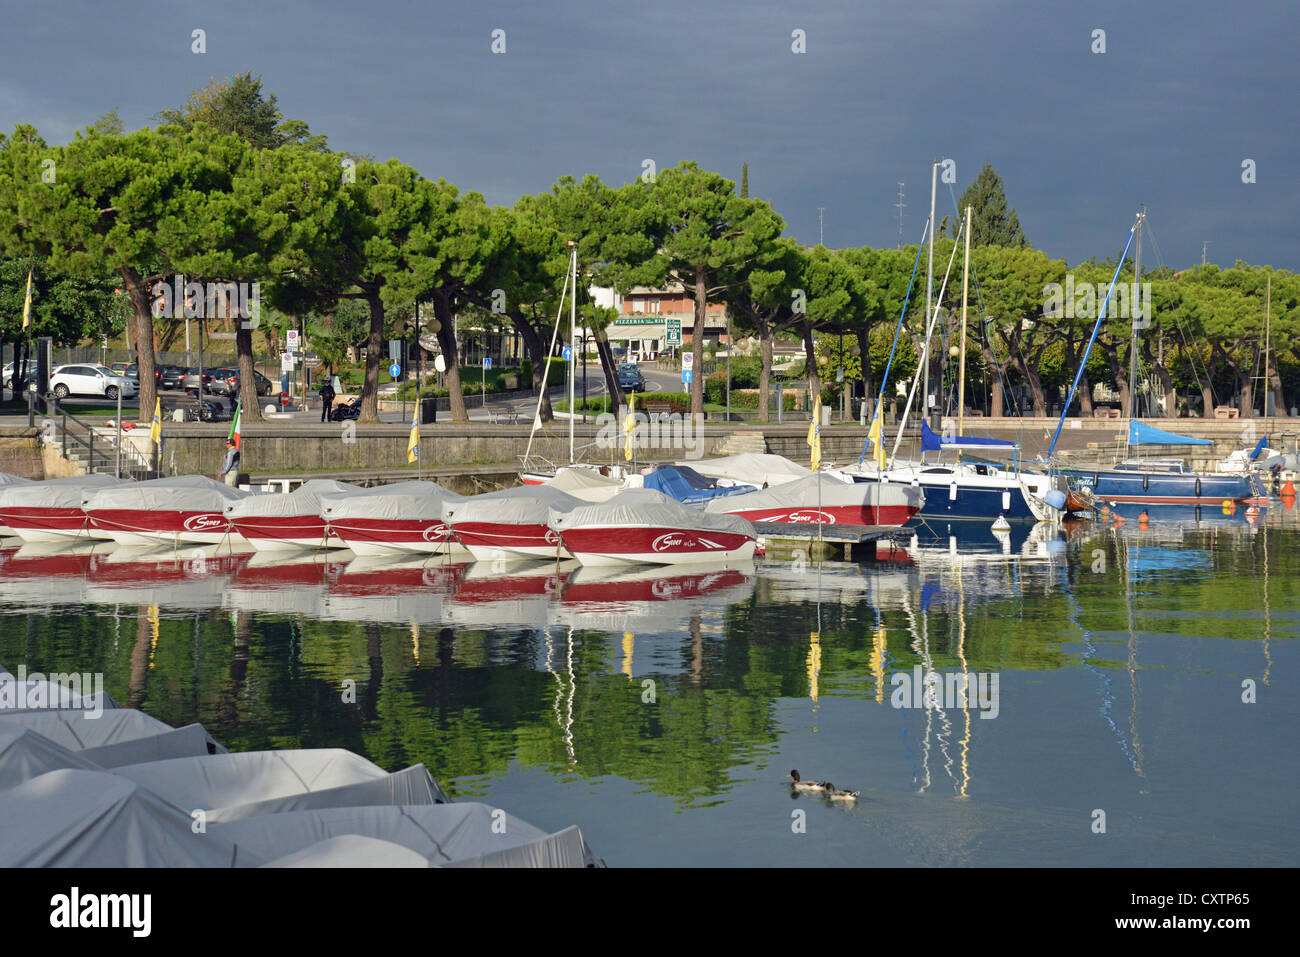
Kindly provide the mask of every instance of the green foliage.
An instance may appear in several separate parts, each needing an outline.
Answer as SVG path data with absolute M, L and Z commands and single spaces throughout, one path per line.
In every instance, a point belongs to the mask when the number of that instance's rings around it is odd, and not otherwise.
M 985 164 L 970 186 L 963 192 L 957 204 L 962 215 L 956 219 L 945 217 L 949 235 L 958 239 L 967 206 L 972 206 L 972 246 L 991 245 L 1013 247 L 1024 247 L 1028 245 L 1014 208 L 1009 206 L 1001 178 L 989 164 Z

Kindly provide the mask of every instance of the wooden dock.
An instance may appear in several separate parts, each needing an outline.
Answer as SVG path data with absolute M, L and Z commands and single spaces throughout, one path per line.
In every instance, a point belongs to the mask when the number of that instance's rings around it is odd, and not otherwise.
M 882 539 L 891 538 L 897 529 L 893 527 L 848 525 L 801 525 L 789 523 L 757 522 L 755 528 L 766 543 L 768 557 L 792 559 L 801 554 L 809 560 L 820 561 L 839 558 L 848 561 L 853 560 L 853 546 L 871 544 Z

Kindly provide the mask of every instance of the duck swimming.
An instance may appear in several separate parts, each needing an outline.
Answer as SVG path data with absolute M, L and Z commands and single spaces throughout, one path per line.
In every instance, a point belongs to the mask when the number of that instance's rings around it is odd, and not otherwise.
M 854 791 L 837 789 L 831 782 L 825 782 L 825 787 L 826 795 L 833 801 L 840 801 L 855 802 L 859 795 L 860 791 Z
M 789 775 L 794 789 L 800 791 L 818 792 L 825 791 L 830 786 L 829 782 L 813 781 L 802 781 L 798 770 L 792 770 Z

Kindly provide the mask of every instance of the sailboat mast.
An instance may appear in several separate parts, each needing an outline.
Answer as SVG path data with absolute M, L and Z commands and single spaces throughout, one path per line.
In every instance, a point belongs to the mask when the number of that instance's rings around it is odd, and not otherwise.
M 1129 299 L 1131 327 L 1129 386 L 1130 390 L 1130 418 L 1138 418 L 1137 391 L 1137 381 L 1138 317 L 1142 314 L 1140 272 L 1142 242 L 1142 229 L 1145 213 L 1139 210 L 1137 221 L 1135 263 L 1135 282 Z
M 935 205 L 939 164 L 935 162 L 932 166 L 932 188 L 931 192 L 928 260 L 926 294 L 925 326 L 926 330 L 926 347 L 925 352 L 928 357 L 930 321 L 933 299 L 934 240 L 936 231 L 935 216 Z M 921 416 L 927 423 L 930 417 L 929 394 L 929 361 L 927 357 L 923 371 L 923 410 Z
M 959 377 L 957 399 L 958 437 L 963 433 L 964 405 L 964 394 L 966 357 L 967 316 L 970 254 L 972 207 L 968 205 L 966 213 L 961 325 L 959 362 Z
M 571 319 L 570 342 L 569 383 L 569 453 L 571 466 L 575 461 L 575 442 L 574 425 L 577 413 L 575 405 L 575 373 L 577 361 L 576 314 L 577 254 L 576 244 L 570 240 L 571 254 L 571 288 L 570 305 Z

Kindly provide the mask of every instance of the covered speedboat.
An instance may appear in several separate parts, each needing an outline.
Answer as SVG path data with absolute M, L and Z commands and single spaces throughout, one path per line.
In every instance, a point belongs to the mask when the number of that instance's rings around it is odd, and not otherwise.
M 358 555 L 393 556 L 416 554 L 443 554 L 460 549 L 442 515 L 444 502 L 463 500 L 463 496 L 434 482 L 413 480 L 369 489 L 322 495 L 322 515 L 333 533 Z
M 526 485 L 488 493 L 445 501 L 442 508 L 442 519 L 451 529 L 454 536 L 478 561 L 570 557 L 557 535 L 547 524 L 549 511 L 566 512 L 584 503 L 580 499 L 547 485 Z
M 623 490 L 623 480 L 619 477 L 608 475 L 599 469 L 584 465 L 561 467 L 553 477 L 545 482 L 547 486 L 563 491 L 586 502 L 605 502 Z
M 655 469 L 642 478 L 642 487 L 659 491 L 680 502 L 687 504 L 703 504 L 721 497 L 736 495 L 755 490 L 758 486 L 754 484 L 742 484 L 730 479 L 707 478 L 689 466 L 667 465 Z
M 584 505 L 563 513 L 552 511 L 547 522 L 559 535 L 566 548 L 584 565 L 601 565 L 631 563 L 669 564 L 751 559 L 757 547 L 758 536 L 752 524 L 739 516 L 707 513 L 677 502 L 660 492 L 650 489 L 629 489 L 603 503 Z
M 322 495 L 341 495 L 365 492 L 357 486 L 332 480 L 312 479 L 288 494 L 257 495 L 230 502 L 224 511 L 231 525 L 256 551 L 282 551 L 309 548 L 346 547 L 346 543 L 336 535 L 332 534 L 322 514 Z
M 0 472 L 0 492 L 7 488 L 15 486 L 20 486 L 33 484 L 32 480 L 2 472 Z M 11 536 L 15 534 L 12 528 L 8 527 L 0 518 L 0 537 Z
M 727 479 L 760 487 L 767 487 L 789 483 L 812 475 L 811 470 L 780 455 L 748 452 L 734 455 L 678 462 L 679 466 L 689 466 L 698 474 L 716 479 Z
M 140 482 L 128 482 L 98 490 L 86 500 L 85 509 L 91 526 L 122 545 L 177 545 L 181 543 L 216 544 L 228 541 L 236 535 L 225 515 L 225 506 L 250 495 L 200 475 L 187 475 Z
M 706 512 L 738 515 L 752 522 L 769 522 L 795 524 L 825 524 L 902 527 L 924 506 L 925 494 L 919 486 L 877 482 L 859 483 L 827 473 L 817 473 L 769 488 L 713 500 L 705 506 Z
M 108 538 L 92 529 L 83 506 L 88 497 L 101 490 L 126 484 L 123 480 L 108 475 L 93 474 L 35 482 L 22 482 L 0 486 L 0 523 L 26 542 L 70 542 L 78 538 Z

